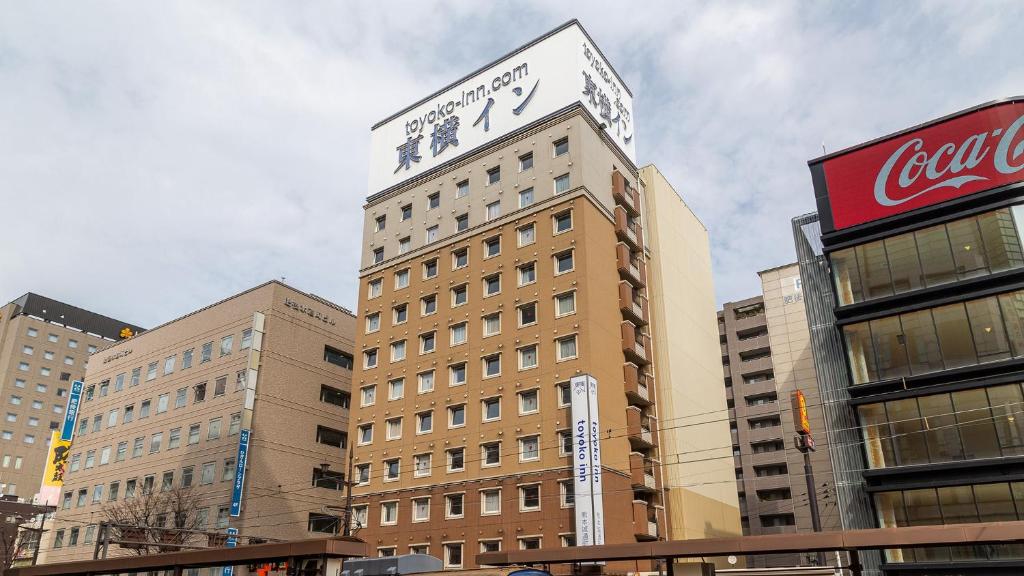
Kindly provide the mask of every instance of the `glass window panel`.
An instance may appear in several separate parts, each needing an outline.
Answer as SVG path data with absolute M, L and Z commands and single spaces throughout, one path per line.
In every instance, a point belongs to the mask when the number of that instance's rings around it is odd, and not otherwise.
M 888 259 L 890 272 L 895 293 L 900 293 L 918 289 L 924 286 L 922 272 L 917 250 L 913 235 L 909 234 L 902 234 L 884 240 L 885 249 Z
M 993 419 L 1003 456 L 1019 455 L 1024 454 L 1024 415 L 1022 407 L 1022 398 L 1020 386 L 1016 384 L 988 388 L 987 391 L 993 414 Z
M 956 279 L 955 268 L 947 232 L 945 226 L 939 225 L 914 232 L 926 286 L 933 286 L 950 282 Z
M 998 302 L 996 298 L 990 297 L 965 303 L 969 320 L 971 324 L 974 342 L 980 362 L 1003 360 L 1011 357 L 1009 344 L 1003 324 Z
M 1006 483 L 975 485 L 974 490 L 980 522 L 1014 521 L 1018 519 L 1010 489 L 1010 485 Z
M 985 253 L 992 273 L 999 272 L 1024 266 L 1024 254 L 1014 220 L 1009 209 L 1005 208 L 983 214 L 978 216 L 978 222 L 985 248 Z
M 1010 486 L 1014 502 L 1019 515 L 1024 515 L 1024 482 L 1012 482 Z
M 877 379 L 877 370 L 874 355 L 874 351 L 869 324 L 863 323 L 850 325 L 843 328 L 847 345 L 848 357 L 853 383 L 858 384 L 871 381 Z M 1022 341 L 1024 341 L 1024 333 L 1022 333 Z
M 933 489 L 922 489 L 920 490 L 909 490 L 904 492 L 904 496 L 908 525 L 912 526 L 933 525 L 938 525 L 942 524 L 942 518 L 939 507 L 936 491 Z
M 943 524 L 974 523 L 978 521 L 978 515 L 971 486 L 940 487 L 937 492 L 943 518 Z
M 886 407 L 889 421 L 892 425 L 894 448 L 900 465 L 924 464 L 929 462 L 926 441 L 922 432 L 923 428 L 916 398 L 911 398 L 887 403 Z
M 982 389 L 955 392 L 951 394 L 963 446 L 965 458 L 970 459 L 996 457 L 1000 456 L 999 446 L 986 392 Z
M 856 259 L 856 255 L 853 247 L 835 252 L 829 256 L 836 286 L 836 290 L 841 306 L 864 300 Z
M 941 352 L 930 309 L 916 312 L 905 314 L 900 317 L 912 374 L 920 374 L 944 369 Z
M 1024 355 L 1024 292 L 1019 291 L 1008 294 L 1003 294 L 998 297 L 1007 334 L 1011 347 L 1011 351 L 1014 357 L 1019 357 Z
M 958 304 L 936 308 L 932 311 L 938 335 L 943 356 L 947 369 L 976 364 L 977 359 L 969 325 L 964 305 Z
M 895 378 L 909 375 L 909 366 L 905 343 L 905 336 L 903 335 L 899 317 L 895 316 L 870 321 L 871 332 L 877 361 L 878 379 Z
M 856 247 L 857 260 L 865 299 L 869 299 L 892 295 L 892 284 L 887 260 L 883 243 L 879 241 L 864 244 Z
M 938 462 L 958 460 L 964 458 L 956 425 L 951 398 L 948 394 L 938 394 L 918 398 L 920 410 L 924 423 L 926 441 L 931 462 Z
M 988 274 L 988 269 L 977 221 L 971 217 L 965 220 L 951 222 L 946 225 L 953 253 L 953 257 L 958 277 L 962 279 Z
M 861 425 L 861 430 L 868 461 L 869 468 L 884 468 L 897 465 L 893 449 L 889 425 L 886 417 L 884 404 L 861 405 L 858 409 Z
M 885 492 L 883 493 L 878 493 L 875 498 L 876 507 L 880 527 L 886 528 L 893 527 L 901 527 L 908 526 L 908 522 L 904 506 L 903 496 L 901 492 Z

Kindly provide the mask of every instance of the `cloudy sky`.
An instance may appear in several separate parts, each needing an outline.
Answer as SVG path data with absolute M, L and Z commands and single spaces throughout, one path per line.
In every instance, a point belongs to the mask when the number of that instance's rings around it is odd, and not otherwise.
M 727 302 L 759 292 L 757 271 L 793 260 L 789 218 L 814 209 L 806 161 L 825 149 L 834 150 L 988 100 L 1024 93 L 1024 68 L 1019 41 L 1024 4 L 1018 1 L 684 3 L 518 1 L 514 2 L 20 2 L 0 0 L 0 192 L 3 238 L 0 248 L 0 300 L 33 291 L 148 327 L 276 277 L 347 306 L 355 306 L 358 239 L 371 124 L 571 18 L 579 18 L 634 92 L 638 160 L 658 164 L 710 229 L 718 299 Z

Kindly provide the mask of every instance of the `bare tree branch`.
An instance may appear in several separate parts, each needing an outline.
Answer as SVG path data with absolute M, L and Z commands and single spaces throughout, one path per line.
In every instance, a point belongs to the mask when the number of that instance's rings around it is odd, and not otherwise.
M 122 548 L 127 548 L 137 555 L 145 555 L 158 552 L 180 550 L 179 545 L 189 545 L 202 536 L 193 532 L 202 528 L 198 512 L 200 499 L 190 488 L 173 488 L 157 492 L 152 491 L 105 506 L 102 512 L 106 522 L 117 525 L 112 530 L 113 539 L 134 542 L 139 544 L 121 544 Z

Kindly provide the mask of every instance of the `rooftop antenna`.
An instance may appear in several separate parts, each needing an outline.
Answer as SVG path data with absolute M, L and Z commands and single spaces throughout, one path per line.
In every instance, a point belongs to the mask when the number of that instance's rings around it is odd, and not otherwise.
M 827 153 L 825 143 L 823 140 L 821 145 L 822 147 L 823 155 L 826 155 Z

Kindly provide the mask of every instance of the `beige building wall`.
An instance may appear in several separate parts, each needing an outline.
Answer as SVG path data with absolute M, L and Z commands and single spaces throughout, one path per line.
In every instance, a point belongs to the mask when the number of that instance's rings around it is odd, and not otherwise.
M 310 515 L 324 514 L 324 506 L 343 502 L 342 486 L 314 485 L 314 470 L 327 463 L 331 472 L 345 472 L 354 317 L 341 307 L 273 280 L 112 346 L 88 367 L 69 468 L 54 522 L 45 537 L 40 558 L 47 563 L 91 558 L 99 523 L 107 518 L 103 509 L 125 502 L 131 481 L 138 495 L 149 478 L 158 492 L 166 475 L 172 487 L 188 487 L 198 497 L 207 532 L 223 535 L 228 527 L 238 528 L 242 537 L 288 539 L 315 537 L 338 530 L 340 521 L 310 524 Z M 229 516 L 240 430 L 252 429 L 240 517 Z M 335 392 L 329 402 L 323 393 L 325 385 Z M 201 536 L 197 544 L 217 543 L 217 535 L 213 541 Z M 129 552 L 112 545 L 112 556 Z M 125 421 L 128 406 L 133 418 Z M 328 346 L 335 355 L 328 361 Z
M 650 250 L 648 285 L 654 346 L 659 418 L 662 425 L 663 466 L 672 539 L 690 539 L 741 535 L 740 516 L 736 485 L 719 341 L 708 232 L 658 169 L 650 164 L 639 171 L 645 190 L 646 239 Z

